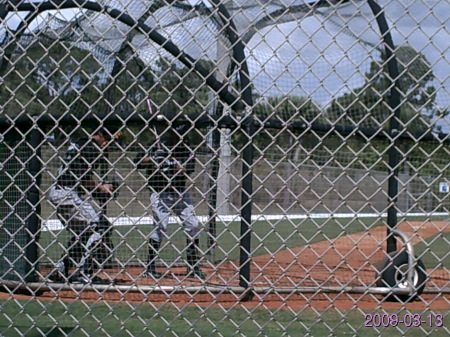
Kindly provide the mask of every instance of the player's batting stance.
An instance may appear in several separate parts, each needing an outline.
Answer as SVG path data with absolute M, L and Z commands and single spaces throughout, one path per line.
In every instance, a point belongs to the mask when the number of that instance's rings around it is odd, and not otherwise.
M 184 139 L 179 134 L 184 131 L 180 127 L 174 130 L 165 130 L 163 134 L 159 134 L 154 127 L 152 131 L 156 133 L 156 141 L 150 145 L 146 151 L 139 152 L 134 160 L 138 169 L 146 169 L 147 178 L 150 191 L 150 202 L 154 219 L 154 229 L 149 240 L 149 256 L 145 276 L 159 279 L 164 275 L 157 272 L 155 262 L 163 237 L 166 232 L 171 211 L 181 219 L 187 238 L 187 248 L 186 253 L 188 267 L 187 275 L 205 278 L 206 274 L 199 267 L 199 246 L 200 224 L 195 214 L 190 195 L 186 187 L 187 176 L 194 171 L 195 164 L 194 153 L 185 143 Z
M 94 263 L 93 258 L 97 254 L 96 250 L 102 247 L 102 234 L 99 230 L 99 225 L 102 220 L 101 213 L 95 208 L 94 194 L 112 194 L 114 186 L 110 183 L 103 183 L 96 180 L 94 174 L 104 160 L 107 147 L 114 143 L 121 136 L 115 127 L 104 127 L 97 130 L 91 138 L 81 138 L 70 145 L 62 159 L 62 163 L 58 172 L 56 183 L 50 192 L 49 199 L 56 209 L 60 219 L 71 234 L 66 250 L 61 259 L 57 264 L 55 269 L 48 278 L 58 282 L 91 283 L 103 282 L 100 278 L 94 275 Z M 69 274 L 73 266 L 77 267 L 74 272 Z

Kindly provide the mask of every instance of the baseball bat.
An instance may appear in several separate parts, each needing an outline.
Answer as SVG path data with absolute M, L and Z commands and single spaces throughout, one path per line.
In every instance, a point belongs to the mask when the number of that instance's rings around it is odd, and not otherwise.
M 155 133 L 157 148 L 160 149 L 161 149 L 161 144 L 160 137 L 158 133 L 155 125 L 153 125 L 153 132 Z M 150 99 L 148 97 L 146 101 L 147 103 L 148 109 L 151 116 L 153 116 L 153 112 Z

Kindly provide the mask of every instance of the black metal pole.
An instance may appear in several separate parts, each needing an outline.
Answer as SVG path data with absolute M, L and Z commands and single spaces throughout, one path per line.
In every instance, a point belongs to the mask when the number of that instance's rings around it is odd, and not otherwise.
M 28 170 L 30 177 L 30 187 L 27 194 L 27 201 L 31 208 L 30 210 L 30 214 L 26 222 L 27 233 L 30 237 L 25 250 L 27 264 L 26 265 L 25 281 L 29 282 L 38 280 L 38 245 L 40 229 L 41 226 L 40 219 L 41 210 L 39 194 L 41 182 L 41 148 L 43 137 L 40 130 L 36 124 L 30 132 L 29 144 L 31 155 L 29 163 Z
M 217 220 L 216 222 L 217 214 L 217 188 L 218 190 L 217 181 L 220 164 L 219 162 L 220 140 L 220 135 L 219 130 L 215 129 L 211 131 L 211 146 L 214 153 L 213 155 L 214 157 L 211 164 L 211 176 L 209 186 L 208 216 L 208 223 L 207 252 L 210 258 L 213 263 L 215 262 L 215 250 L 217 234 Z
M 236 34 L 237 30 L 232 19 L 225 6 L 216 0 L 213 1 L 216 5 L 225 25 L 227 35 L 233 47 L 233 56 L 235 64 L 239 70 L 239 75 L 242 101 L 246 103 L 246 107 L 242 106 L 240 101 L 235 104 L 235 110 L 242 113 L 242 120 L 241 124 L 243 136 L 243 141 L 244 147 L 242 151 L 242 179 L 241 202 L 241 217 L 240 240 L 240 287 L 249 288 L 250 277 L 251 253 L 251 229 L 252 201 L 253 187 L 252 182 L 253 176 L 252 172 L 253 158 L 253 150 L 254 124 L 251 109 L 253 105 L 252 93 L 248 67 L 246 60 L 243 41 Z M 251 294 L 246 294 L 251 297 Z
M 388 192 L 389 202 L 387 220 L 388 227 L 387 232 L 387 253 L 397 250 L 396 239 L 392 234 L 391 230 L 397 226 L 398 219 L 397 218 L 398 180 L 398 168 L 400 155 L 398 149 L 401 143 L 400 136 L 401 136 L 399 119 L 400 117 L 400 89 L 398 63 L 394 53 L 395 48 L 392 37 L 390 33 L 388 23 L 380 6 L 373 0 L 369 0 L 368 3 L 377 21 L 385 46 L 385 56 L 388 63 L 388 68 L 389 78 L 393 80 L 392 87 L 388 99 L 389 105 L 394 113 L 390 120 L 389 128 L 391 144 L 388 155 L 389 155 L 388 163 L 389 167 Z
M 248 288 L 250 279 L 251 245 L 252 221 L 251 223 L 252 209 L 252 201 L 253 189 L 252 180 L 253 176 L 252 172 L 253 158 L 253 146 L 252 141 L 255 129 L 251 116 L 248 116 L 243 126 L 243 141 L 245 145 L 242 155 L 243 162 L 242 169 L 242 176 L 241 209 L 240 250 L 240 286 Z

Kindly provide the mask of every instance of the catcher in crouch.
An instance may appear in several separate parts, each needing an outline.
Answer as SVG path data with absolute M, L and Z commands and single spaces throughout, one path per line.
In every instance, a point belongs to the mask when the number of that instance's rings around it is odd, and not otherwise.
M 205 278 L 206 274 L 202 271 L 198 263 L 199 259 L 199 247 L 200 223 L 195 215 L 190 195 L 186 187 L 187 176 L 193 172 L 195 164 L 193 151 L 186 145 L 179 133 L 183 131 L 181 126 L 175 130 L 166 130 L 160 140 L 157 133 L 157 140 L 145 151 L 139 152 L 134 161 L 138 169 L 146 169 L 147 178 L 150 191 L 150 200 L 154 221 L 155 228 L 149 240 L 149 256 L 145 276 L 159 279 L 164 275 L 156 271 L 155 261 L 163 238 L 163 233 L 166 233 L 171 211 L 181 219 L 187 238 L 186 260 L 188 265 L 187 275 L 201 278 Z
M 70 145 L 62 159 L 62 163 L 58 171 L 56 182 L 49 193 L 49 199 L 56 209 L 60 219 L 71 235 L 65 251 L 60 261 L 58 261 L 53 272 L 47 278 L 57 282 L 90 283 L 96 283 L 103 282 L 100 278 L 94 275 L 94 258 L 102 246 L 103 234 L 99 226 L 102 220 L 100 212 L 95 207 L 96 202 L 93 196 L 97 194 L 112 194 L 114 188 L 112 183 L 102 183 L 95 180 L 94 173 L 105 160 L 105 156 L 108 146 L 117 142 L 121 134 L 116 128 L 111 126 L 97 129 L 91 138 L 80 138 Z M 70 274 L 72 266 L 76 267 L 74 272 Z M 102 261 L 95 261 L 97 265 Z

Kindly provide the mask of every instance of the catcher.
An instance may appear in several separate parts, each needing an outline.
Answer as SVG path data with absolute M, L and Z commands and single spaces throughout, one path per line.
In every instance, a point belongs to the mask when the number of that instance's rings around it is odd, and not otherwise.
M 114 192 L 114 185 L 109 182 L 103 183 L 95 180 L 94 173 L 105 160 L 105 155 L 109 146 L 119 140 L 121 133 L 114 127 L 104 127 L 97 130 L 91 138 L 81 138 L 71 144 L 65 154 L 58 172 L 55 184 L 50 191 L 49 199 L 56 209 L 59 218 L 71 235 L 65 251 L 61 259 L 56 265 L 54 270 L 47 278 L 56 282 L 91 283 L 103 283 L 103 280 L 94 274 L 94 268 L 103 262 L 95 260 L 105 258 L 104 249 L 109 245 L 103 243 L 104 237 L 109 241 L 109 232 L 110 224 L 105 225 L 105 218 L 102 213 L 96 209 L 94 197 L 109 195 L 110 197 Z M 74 265 L 76 267 L 74 272 L 70 273 Z

